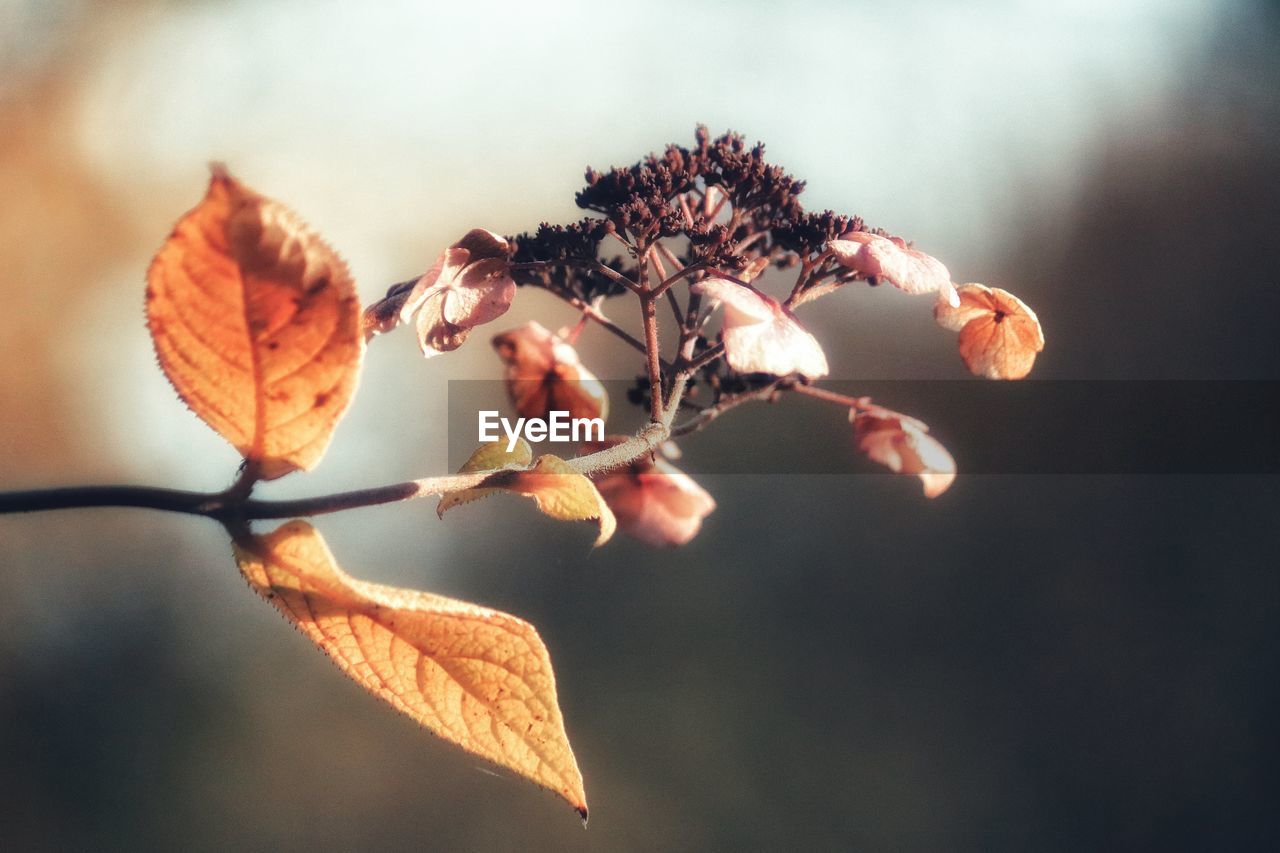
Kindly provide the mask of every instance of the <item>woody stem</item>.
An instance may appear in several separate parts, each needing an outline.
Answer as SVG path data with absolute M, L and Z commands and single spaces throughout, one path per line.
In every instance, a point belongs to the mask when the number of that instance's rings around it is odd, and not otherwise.
M 549 292 L 556 296 L 580 312 L 585 317 L 596 323 L 642 354 L 647 352 L 646 344 L 639 340 L 616 324 L 592 305 L 573 295 L 557 289 L 549 289 Z
M 787 390 L 852 409 L 868 409 L 870 400 L 866 397 L 859 398 L 841 394 L 814 386 L 801 383 L 796 383 L 789 386 Z
M 663 423 L 662 375 L 663 370 L 659 354 L 659 344 L 656 305 L 657 298 L 650 294 L 643 294 L 641 298 L 642 314 L 645 334 L 646 364 L 650 387 L 651 421 L 655 423 Z
M 406 481 L 374 487 L 291 500 L 250 500 L 231 489 L 221 492 L 196 492 L 154 487 L 119 485 L 79 486 L 0 493 L 0 515 L 52 510 L 98 507 L 144 508 L 200 516 L 228 523 L 320 515 L 443 494 L 479 486 L 494 471 L 481 471 Z M 567 460 L 572 469 L 585 475 L 622 466 L 651 451 L 668 437 L 668 430 L 660 424 L 650 424 L 630 439 L 601 451 Z

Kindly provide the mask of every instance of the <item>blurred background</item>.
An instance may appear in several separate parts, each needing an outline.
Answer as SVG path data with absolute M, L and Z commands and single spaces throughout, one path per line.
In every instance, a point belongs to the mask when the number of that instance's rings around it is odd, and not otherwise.
M 690 547 L 659 552 L 622 539 L 592 554 L 589 529 L 551 523 L 517 501 L 489 500 L 438 522 L 427 504 L 403 504 L 320 519 L 331 548 L 352 575 L 476 600 L 532 620 L 552 651 L 567 723 L 593 806 L 588 830 L 556 799 L 443 745 L 362 692 L 244 587 L 216 524 L 134 509 L 0 517 L 0 848 L 7 850 L 885 850 L 1274 849 L 1280 837 L 1275 810 L 1280 596 L 1272 544 L 1280 498 L 1276 476 L 963 476 L 946 496 L 926 503 L 914 479 L 872 476 L 714 476 L 704 482 L 720 505 Z M 506 233 L 573 218 L 583 167 L 627 164 L 671 141 L 689 144 L 696 122 L 768 142 L 771 159 L 809 181 L 808 206 L 860 214 L 945 260 L 955 277 L 1012 289 L 1039 311 L 1049 342 L 1035 376 L 1063 380 L 1279 379 L 1280 13 L 1277 4 L 1202 0 L 1079 2 L 723 3 L 353 4 L 327 0 L 207 0 L 203 2 L 0 0 L 0 488 L 121 481 L 218 490 L 232 478 L 237 456 L 182 407 L 155 364 L 141 315 L 145 266 L 177 217 L 202 197 L 209 159 L 296 209 L 348 257 L 364 300 L 425 269 L 442 247 L 475 225 Z M 360 393 L 319 470 L 262 488 L 264 497 L 303 495 L 443 471 L 447 379 L 497 376 L 485 329 L 457 353 L 425 363 L 403 331 L 371 348 Z M 820 337 L 840 379 L 965 379 L 954 345 L 917 299 L 865 287 L 836 296 L 801 317 Z M 793 442 L 842 413 L 792 400 L 765 419 L 724 417 L 706 437 L 724 451 L 764 427 Z M 600 333 L 588 330 L 579 349 L 600 375 L 629 376 L 634 365 Z M 542 294 L 522 291 L 505 324 L 570 317 Z M 965 441 L 947 432 L 946 413 L 922 413 L 965 468 Z M 1250 423 L 1222 423 L 1224 441 Z M 842 461 L 853 448 L 819 448 Z

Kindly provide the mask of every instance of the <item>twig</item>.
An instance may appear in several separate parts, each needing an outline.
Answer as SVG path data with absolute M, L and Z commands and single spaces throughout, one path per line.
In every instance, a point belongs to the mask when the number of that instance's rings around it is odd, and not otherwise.
M 592 305 L 569 293 L 558 289 L 547 288 L 548 292 L 564 301 L 588 318 L 601 326 L 642 354 L 646 352 L 645 344 L 617 325 Z
M 664 294 L 673 314 L 673 317 L 678 328 L 683 328 L 685 324 L 685 316 L 673 291 L 669 289 Z
M 837 393 L 811 385 L 801 383 L 797 383 L 790 386 L 785 390 L 790 390 L 800 394 L 836 404 L 852 409 L 860 409 L 879 408 L 872 405 L 869 397 L 854 397 Z
M 681 268 L 670 276 L 665 278 L 652 292 L 656 295 L 666 292 L 669 288 L 683 278 L 693 275 L 706 269 L 706 264 L 700 261 L 685 267 Z
M 709 348 L 695 358 L 684 362 L 681 368 L 681 372 L 691 375 L 721 357 L 724 352 L 724 344 L 720 342 Z
M 663 423 L 662 377 L 663 369 L 659 353 L 658 329 L 656 311 L 656 300 L 649 295 L 641 298 L 642 313 L 645 335 L 647 372 L 650 386 L 651 421 L 655 423 Z
M 761 388 L 722 397 L 716 404 L 709 406 L 687 421 L 670 429 L 670 434 L 673 438 L 696 432 L 726 412 L 744 403 L 756 401 L 773 401 L 785 387 L 779 384 L 782 379 Z
M 317 515 L 411 499 L 473 487 L 484 479 L 483 475 L 467 474 L 409 481 L 377 487 L 300 499 L 280 501 L 243 499 L 231 491 L 204 493 L 150 487 L 117 485 L 101 486 L 80 486 L 4 493 L 0 494 L 0 514 L 92 507 L 122 507 L 145 508 L 201 516 L 217 520 L 255 520 Z
M 81 486 L 0 493 L 0 515 L 51 510 L 99 507 L 145 508 L 205 517 L 224 522 L 263 520 L 320 515 L 443 494 L 473 488 L 484 482 L 494 470 L 412 480 L 370 488 L 290 500 L 259 500 L 242 498 L 230 491 L 206 493 L 154 487 L 119 485 Z M 566 461 L 575 472 L 587 475 L 625 465 L 656 447 L 669 436 L 662 424 L 649 424 L 631 439 L 598 452 Z

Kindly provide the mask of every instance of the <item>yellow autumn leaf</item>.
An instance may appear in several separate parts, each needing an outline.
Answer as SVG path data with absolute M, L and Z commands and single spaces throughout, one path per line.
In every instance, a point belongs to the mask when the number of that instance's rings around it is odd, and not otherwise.
M 147 319 L 160 365 L 187 406 L 242 453 L 260 479 L 273 479 L 297 469 L 309 469 L 319 461 L 356 388 L 363 347 L 358 299 L 349 273 L 343 260 L 290 210 L 239 183 L 221 167 L 215 167 L 204 201 L 180 219 L 148 270 Z
M 527 468 L 532 460 L 532 448 L 524 438 L 517 438 L 514 447 L 507 451 L 507 441 L 501 440 L 487 443 L 480 446 L 459 469 L 458 473 L 467 473 L 514 468 Z M 491 494 L 496 489 L 490 488 L 478 487 L 443 495 L 437 506 L 437 515 L 442 518 L 444 513 L 455 506 L 475 500 Z
M 540 511 L 556 520 L 579 521 L 597 521 L 600 531 L 594 545 L 602 545 L 611 538 L 616 528 L 615 516 L 591 480 L 573 469 L 566 462 L 552 455 L 543 455 L 531 467 L 521 470 L 501 470 L 482 481 L 477 487 L 447 494 L 436 508 L 439 515 L 455 506 L 472 501 L 498 491 L 506 491 L 532 498 Z M 487 445 L 476 452 L 459 473 L 487 468 L 468 468 L 482 452 L 487 462 L 494 453 Z M 532 453 L 525 444 L 525 454 Z
M 561 795 L 586 819 L 587 809 L 582 779 L 565 732 L 548 652 L 533 626 L 511 615 L 428 593 L 359 581 L 341 571 L 319 533 L 308 523 L 296 519 L 263 536 L 244 535 L 234 543 L 236 560 L 252 588 L 270 602 L 361 686 L 442 738 Z

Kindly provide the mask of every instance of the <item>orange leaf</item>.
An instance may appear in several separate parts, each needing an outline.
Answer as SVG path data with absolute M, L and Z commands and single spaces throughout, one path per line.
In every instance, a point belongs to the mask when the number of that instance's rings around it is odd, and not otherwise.
M 295 520 L 264 536 L 245 536 L 234 543 L 237 563 L 253 589 L 269 601 L 362 687 L 446 740 L 559 794 L 586 819 L 587 811 L 582 779 L 565 733 L 548 652 L 533 626 L 511 615 L 429 593 L 368 583 L 349 577 L 337 565 L 319 533 L 306 522 Z
M 207 194 L 199 205 L 183 217 L 155 257 L 148 272 L 147 319 L 160 365 L 186 404 L 256 466 L 259 479 L 273 479 L 297 469 L 309 469 L 319 461 L 356 388 L 363 346 L 358 299 L 345 263 L 290 210 L 240 184 L 221 167 L 214 168 Z

